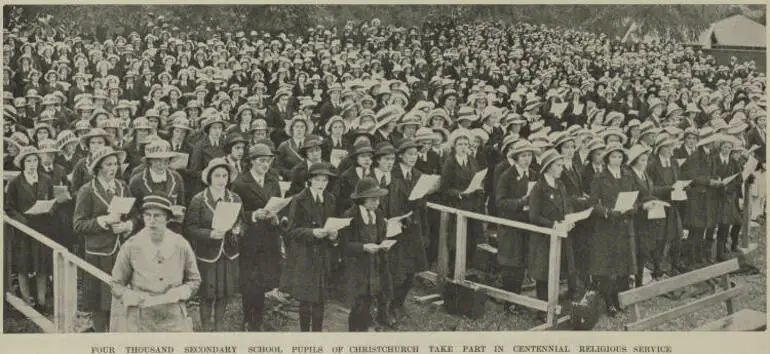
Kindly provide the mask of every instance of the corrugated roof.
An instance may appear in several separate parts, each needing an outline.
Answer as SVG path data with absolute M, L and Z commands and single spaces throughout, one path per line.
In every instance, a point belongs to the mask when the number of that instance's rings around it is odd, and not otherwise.
M 752 20 L 742 14 L 738 14 L 716 22 L 711 25 L 709 29 L 701 33 L 699 40 L 700 44 L 707 48 L 711 46 L 711 37 L 713 36 L 716 40 L 713 45 L 722 46 L 761 47 L 766 47 L 766 31 L 765 26 Z

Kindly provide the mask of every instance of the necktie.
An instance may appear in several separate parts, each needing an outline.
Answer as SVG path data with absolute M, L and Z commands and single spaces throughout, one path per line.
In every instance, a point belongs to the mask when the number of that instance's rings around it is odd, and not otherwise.
M 369 225 L 374 225 L 376 221 L 376 216 L 374 212 L 375 211 L 369 211 Z
M 384 173 L 381 177 L 380 182 L 381 187 L 387 187 L 386 179 L 386 175 Z
M 408 170 L 405 174 L 405 179 L 408 181 L 412 180 L 411 179 L 410 173 Z

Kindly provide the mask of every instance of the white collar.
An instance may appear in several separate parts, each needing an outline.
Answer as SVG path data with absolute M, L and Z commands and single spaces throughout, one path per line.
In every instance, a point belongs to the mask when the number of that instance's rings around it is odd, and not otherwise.
M 33 173 L 27 173 L 29 172 L 25 171 L 23 173 L 26 180 L 30 185 L 34 184 L 38 182 L 38 172 L 36 171 L 31 172 Z
M 378 182 L 379 182 L 382 180 L 382 176 L 386 176 L 386 184 L 389 184 L 391 179 L 390 177 L 391 173 L 382 171 L 380 169 L 376 168 L 374 169 L 374 173 Z
M 265 175 L 260 176 L 255 173 L 254 169 L 250 169 L 249 171 L 256 182 L 261 182 L 262 186 L 264 186 L 265 179 Z
M 513 164 L 513 165 L 516 169 L 519 175 L 520 176 L 529 175 L 529 171 L 526 169 L 524 169 L 517 164 Z
M 544 179 L 549 186 L 555 189 L 556 188 L 556 184 L 555 179 L 551 176 L 547 174 L 543 174 Z
M 225 199 L 226 190 L 225 192 L 224 188 L 221 193 L 216 193 L 214 189 L 210 187 L 208 188 L 211 194 L 213 202 L 214 201 L 220 200 L 224 201 Z
M 402 163 L 401 162 L 400 166 L 403 176 L 406 177 L 408 173 L 409 174 L 412 175 L 412 168 Z
M 162 173 L 158 173 L 154 172 L 151 168 L 147 167 L 147 169 L 150 175 L 151 181 L 154 183 L 166 182 L 168 177 L 168 175 L 167 171 L 163 171 Z
M 111 189 L 115 191 L 117 191 L 117 184 L 114 178 L 109 180 L 110 181 L 105 181 L 100 178 L 96 177 L 93 177 L 101 184 L 104 189 Z
M 361 211 L 362 218 L 365 224 L 367 224 L 367 225 L 376 223 L 376 215 L 374 220 L 370 220 L 371 212 L 362 205 L 360 205 L 359 207 L 360 213 Z
M 617 170 L 609 167 L 608 165 L 607 168 L 607 169 L 614 177 L 619 178 L 621 175 L 621 170 L 618 168 Z
M 466 165 L 468 162 L 468 156 L 466 155 L 461 157 L 460 155 L 455 154 L 455 157 L 459 165 L 460 163 L 461 167 L 462 165 Z
M 630 168 L 637 174 L 637 176 L 641 179 L 646 179 L 646 177 L 644 171 L 645 170 L 640 171 L 633 167 Z
M 359 178 L 360 179 L 364 178 L 365 175 L 364 174 L 365 171 L 363 167 L 359 166 L 358 165 L 355 169 L 355 171 L 357 175 Z
M 309 187 L 308 188 L 312 195 L 314 200 L 318 200 L 319 202 L 323 203 L 324 200 L 323 195 L 323 191 L 318 191 Z
M 658 155 L 658 157 L 660 161 L 662 166 L 667 167 L 669 164 L 670 166 L 670 159 L 662 156 Z

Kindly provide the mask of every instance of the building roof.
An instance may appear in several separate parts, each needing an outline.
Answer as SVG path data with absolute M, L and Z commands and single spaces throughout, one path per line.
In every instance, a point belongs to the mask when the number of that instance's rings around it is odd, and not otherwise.
M 708 48 L 715 46 L 756 47 L 766 48 L 766 31 L 765 26 L 752 20 L 741 14 L 737 14 L 713 23 L 710 28 L 701 33 L 698 41 L 703 47 Z

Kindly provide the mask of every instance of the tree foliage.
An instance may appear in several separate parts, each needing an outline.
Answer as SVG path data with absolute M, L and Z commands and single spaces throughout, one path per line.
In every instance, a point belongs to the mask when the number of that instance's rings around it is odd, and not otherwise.
M 570 28 L 580 28 L 591 31 L 605 33 L 613 37 L 620 37 L 628 28 L 630 22 L 636 22 L 642 34 L 654 33 L 680 40 L 692 38 L 711 23 L 736 13 L 743 13 L 761 23 L 765 22 L 765 8 L 761 5 L 677 5 L 398 5 L 192 5 L 181 6 L 153 5 L 66 5 L 52 6 L 10 5 L 5 8 L 5 26 L 10 27 L 49 15 L 53 16 L 55 22 L 66 27 L 75 27 L 83 33 L 95 33 L 99 27 L 110 33 L 121 33 L 135 30 L 142 31 L 136 24 L 152 22 L 158 15 L 162 15 L 182 29 L 201 31 L 205 29 L 231 31 L 258 29 L 272 31 L 303 31 L 314 25 L 343 25 L 349 21 L 358 22 L 379 18 L 385 24 L 401 26 L 419 26 L 426 21 L 455 21 L 465 23 L 481 21 L 501 21 L 505 23 L 525 22 Z

